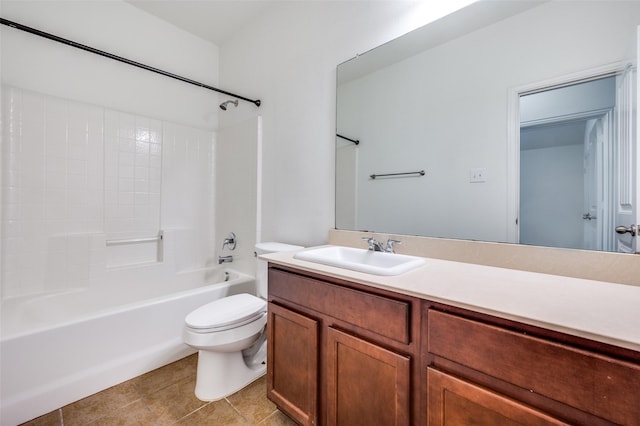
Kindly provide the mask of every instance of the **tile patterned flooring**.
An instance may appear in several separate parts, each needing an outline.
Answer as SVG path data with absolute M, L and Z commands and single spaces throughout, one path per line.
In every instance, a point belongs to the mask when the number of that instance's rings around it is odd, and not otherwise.
M 218 401 L 209 403 L 198 400 L 194 394 L 197 358 L 195 354 L 75 402 L 23 424 L 23 426 L 63 426 L 90 425 L 94 426 L 131 425 L 153 425 L 157 426 L 172 425 L 234 425 L 291 426 L 297 424 L 278 410 L 266 397 L 266 376 L 261 378 L 233 395 Z

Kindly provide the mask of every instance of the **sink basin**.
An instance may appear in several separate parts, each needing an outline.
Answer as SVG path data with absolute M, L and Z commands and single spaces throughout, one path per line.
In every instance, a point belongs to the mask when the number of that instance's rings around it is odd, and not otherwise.
M 391 253 L 375 252 L 364 249 L 336 246 L 329 246 L 297 252 L 294 256 L 295 259 L 303 260 L 365 273 L 388 276 L 398 275 L 412 270 L 425 264 L 425 260 L 421 258 L 412 256 Z

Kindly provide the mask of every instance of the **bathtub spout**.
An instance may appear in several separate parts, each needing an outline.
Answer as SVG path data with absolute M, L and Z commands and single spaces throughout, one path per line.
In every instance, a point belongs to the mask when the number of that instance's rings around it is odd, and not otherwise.
M 229 255 L 227 256 L 218 256 L 218 263 L 220 264 L 225 263 L 229 263 L 233 262 L 233 256 Z

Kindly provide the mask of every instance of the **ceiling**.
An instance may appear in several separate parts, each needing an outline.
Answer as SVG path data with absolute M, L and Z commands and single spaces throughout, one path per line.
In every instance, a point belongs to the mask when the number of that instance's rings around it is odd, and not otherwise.
M 219 46 L 236 33 L 251 22 L 283 2 L 279 0 L 124 0 L 128 3 L 142 10 Z

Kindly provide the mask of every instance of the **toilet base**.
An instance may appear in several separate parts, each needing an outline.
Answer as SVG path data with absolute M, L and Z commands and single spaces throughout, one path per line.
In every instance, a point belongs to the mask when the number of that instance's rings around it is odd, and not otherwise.
M 232 352 L 217 352 L 201 350 L 198 352 L 197 373 L 195 392 L 196 397 L 203 401 L 215 401 L 221 399 L 234 393 L 256 380 L 265 374 L 266 370 L 266 364 L 261 364 L 254 367 L 248 367 L 244 361 L 242 351 Z

